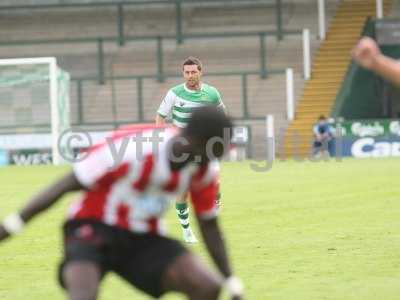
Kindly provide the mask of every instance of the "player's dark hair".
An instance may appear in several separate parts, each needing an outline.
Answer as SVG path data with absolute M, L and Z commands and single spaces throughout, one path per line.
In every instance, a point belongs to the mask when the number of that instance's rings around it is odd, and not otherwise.
M 231 120 L 226 114 L 223 109 L 213 106 L 206 106 L 194 109 L 187 126 L 184 130 L 184 135 L 194 137 L 204 141 L 207 141 L 212 138 L 215 137 L 223 138 L 232 137 L 232 133 L 233 125 Z
M 184 67 L 186 65 L 196 65 L 199 71 L 203 70 L 202 69 L 202 64 L 200 60 L 198 58 L 190 56 L 191 57 L 186 58 L 183 63 L 182 67 Z

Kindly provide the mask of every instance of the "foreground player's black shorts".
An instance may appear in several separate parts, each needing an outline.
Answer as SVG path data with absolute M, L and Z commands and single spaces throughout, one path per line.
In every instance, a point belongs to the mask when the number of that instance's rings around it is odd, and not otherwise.
M 169 265 L 173 260 L 187 251 L 179 242 L 172 239 L 153 234 L 137 234 L 92 220 L 75 220 L 67 222 L 64 226 L 64 242 L 65 260 L 60 264 L 59 275 L 60 285 L 65 288 L 62 276 L 64 267 L 70 262 L 83 261 L 95 262 L 101 269 L 102 277 L 109 271 L 113 271 L 139 289 L 154 297 L 158 298 L 165 292 L 161 285 L 161 280 L 164 273 Z

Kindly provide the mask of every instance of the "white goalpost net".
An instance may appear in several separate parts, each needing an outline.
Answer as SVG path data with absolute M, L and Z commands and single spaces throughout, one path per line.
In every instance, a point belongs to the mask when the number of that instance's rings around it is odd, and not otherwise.
M 51 151 L 53 164 L 58 164 L 62 161 L 61 150 L 58 144 L 60 135 L 66 130 L 70 128 L 69 88 L 70 78 L 69 74 L 57 66 L 57 60 L 53 57 L 38 58 L 0 59 L 0 134 L 27 134 L 32 135 L 39 134 L 51 134 Z

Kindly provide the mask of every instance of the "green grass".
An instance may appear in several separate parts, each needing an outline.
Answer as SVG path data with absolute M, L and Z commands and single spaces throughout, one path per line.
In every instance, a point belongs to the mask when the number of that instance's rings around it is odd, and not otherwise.
M 257 173 L 250 168 L 250 162 L 224 164 L 222 178 L 223 199 L 222 224 L 227 236 L 236 273 L 244 280 L 248 299 L 398 299 L 400 294 L 400 195 L 399 174 L 400 160 L 392 159 L 360 160 L 349 159 L 341 162 L 277 162 L 269 172 Z M 56 266 L 62 255 L 60 227 L 67 206 L 75 196 L 71 195 L 51 210 L 33 221 L 23 234 L 0 245 L 0 299 L 20 300 L 65 299 L 56 282 Z M 0 169 L 0 219 L 25 203 L 30 195 L 67 171 L 67 168 L 42 167 L 12 167 Z M 100 299 L 149 299 L 113 276 L 107 276 L 102 287 Z M 180 231 L 173 209 L 167 216 L 171 234 L 180 239 Z M 190 248 L 210 263 L 202 244 Z M 183 299 L 174 294 L 164 299 Z

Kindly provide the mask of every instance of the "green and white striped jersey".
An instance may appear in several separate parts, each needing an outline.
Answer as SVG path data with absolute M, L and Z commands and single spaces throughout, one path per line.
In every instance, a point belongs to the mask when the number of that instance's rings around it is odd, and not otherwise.
M 190 117 L 192 110 L 197 107 L 213 105 L 225 108 L 221 98 L 221 96 L 217 89 L 209 85 L 202 83 L 200 91 L 189 90 L 184 83 L 171 88 L 168 92 L 166 96 L 163 100 L 157 112 L 160 115 L 165 118 L 172 118 L 172 121 L 175 126 L 182 128 L 186 126 Z

